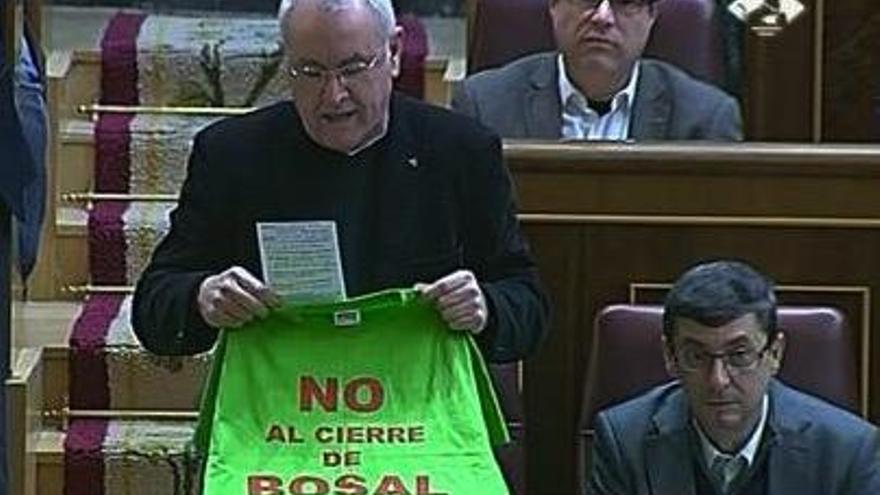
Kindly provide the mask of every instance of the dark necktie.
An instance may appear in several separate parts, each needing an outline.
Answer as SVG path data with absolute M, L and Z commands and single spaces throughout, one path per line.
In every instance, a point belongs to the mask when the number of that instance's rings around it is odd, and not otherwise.
M 602 101 L 598 101 L 590 99 L 587 99 L 588 106 L 592 109 L 601 117 L 607 114 L 611 109 L 611 100 Z

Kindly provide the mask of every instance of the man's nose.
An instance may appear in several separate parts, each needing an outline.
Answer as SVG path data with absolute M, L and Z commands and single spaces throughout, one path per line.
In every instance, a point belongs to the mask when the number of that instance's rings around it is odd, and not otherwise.
M 615 22 L 615 14 L 611 0 L 600 0 L 600 1 L 593 10 L 591 20 L 598 22 L 607 23 L 609 24 Z
M 324 83 L 324 95 L 334 103 L 338 103 L 350 96 L 348 88 L 344 83 L 341 75 L 334 72 L 328 72 L 325 76 L 326 79 Z
M 727 387 L 730 382 L 730 377 L 728 369 L 723 359 L 717 357 L 713 357 L 709 367 L 707 380 L 711 389 L 716 390 L 721 390 Z

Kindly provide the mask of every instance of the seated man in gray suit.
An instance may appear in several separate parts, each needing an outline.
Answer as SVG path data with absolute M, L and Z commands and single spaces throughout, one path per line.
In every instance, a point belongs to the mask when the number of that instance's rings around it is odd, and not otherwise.
M 780 366 L 786 337 L 776 327 L 776 306 L 772 283 L 744 263 L 721 261 L 693 267 L 678 280 L 666 298 L 663 319 L 663 349 L 668 371 L 679 380 L 656 388 L 639 397 L 599 413 L 594 420 L 595 439 L 587 491 L 592 494 L 721 495 L 861 495 L 880 494 L 880 433 L 877 428 L 848 412 L 793 389 L 773 378 Z
M 737 102 L 717 88 L 697 80 L 667 63 L 640 58 L 657 15 L 656 0 L 550 0 L 550 12 L 559 53 L 543 53 L 524 57 L 501 68 L 482 72 L 470 77 L 453 90 L 452 107 L 477 119 L 506 138 L 618 140 L 742 140 L 741 120 Z

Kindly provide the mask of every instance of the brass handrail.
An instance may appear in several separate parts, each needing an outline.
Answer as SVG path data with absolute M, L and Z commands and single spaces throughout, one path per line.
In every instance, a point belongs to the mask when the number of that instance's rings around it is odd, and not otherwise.
M 90 115 L 93 120 L 100 114 L 107 113 L 148 114 L 192 116 L 229 116 L 242 115 L 253 111 L 255 107 L 196 107 L 174 106 L 142 106 L 87 104 L 77 106 L 77 113 Z
M 59 422 L 62 430 L 67 431 L 71 420 L 80 419 L 132 420 L 173 421 L 194 421 L 198 419 L 198 411 L 141 410 L 99 410 L 71 409 L 68 405 L 62 408 L 46 410 L 41 414 L 46 422 Z
M 67 293 L 74 294 L 131 294 L 135 291 L 133 286 L 98 285 L 86 284 L 81 284 L 79 285 L 68 285 L 63 287 L 62 291 Z
M 82 202 L 111 201 L 128 201 L 151 202 L 174 202 L 178 200 L 178 195 L 174 194 L 159 194 L 137 193 L 106 193 L 84 192 L 74 192 L 70 193 L 65 193 L 61 195 L 61 200 L 65 202 L 77 203 Z

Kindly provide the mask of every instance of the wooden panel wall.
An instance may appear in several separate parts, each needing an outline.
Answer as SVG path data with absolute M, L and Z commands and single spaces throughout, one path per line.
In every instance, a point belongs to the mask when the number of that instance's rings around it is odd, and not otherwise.
M 795 141 L 810 142 L 814 139 L 814 113 L 820 111 L 820 106 L 814 104 L 816 84 L 822 84 L 816 78 L 815 26 L 821 14 L 817 9 L 817 4 L 823 0 L 798 0 L 806 7 L 803 14 L 773 36 L 759 36 L 751 25 L 744 33 L 744 43 L 743 112 L 747 139 L 759 141 Z
M 824 0 L 825 15 L 823 103 L 823 141 L 880 142 L 880 2 L 873 0 Z
M 734 257 L 753 263 L 789 289 L 780 292 L 781 303 L 836 304 L 861 331 L 855 358 L 861 370 L 868 416 L 880 422 L 880 322 L 873 310 L 880 307 L 880 165 L 880 147 L 759 145 L 707 146 L 507 143 L 505 151 L 519 188 L 522 220 L 555 307 L 553 331 L 539 354 L 525 364 L 525 388 L 529 495 L 576 493 L 575 429 L 590 348 L 593 315 L 606 304 L 628 301 L 633 288 L 642 283 L 669 283 L 690 265 L 705 259 Z
M 804 13 L 774 36 L 762 37 L 757 34 L 754 19 L 746 30 L 743 38 L 744 46 L 743 109 L 748 140 L 761 141 L 844 142 L 880 142 L 880 2 L 873 0 L 797 0 L 805 6 Z

